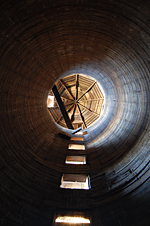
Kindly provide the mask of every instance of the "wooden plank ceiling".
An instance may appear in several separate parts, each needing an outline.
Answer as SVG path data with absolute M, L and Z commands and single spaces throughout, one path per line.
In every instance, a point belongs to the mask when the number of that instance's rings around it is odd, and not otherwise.
M 61 79 L 57 82 L 55 84 L 57 88 L 66 110 L 74 128 L 75 129 L 81 126 L 83 130 L 85 128 L 86 128 L 92 124 L 98 119 L 102 112 L 104 107 L 104 96 L 97 82 L 88 76 L 83 75 L 79 74 L 73 74 L 75 75 L 70 75 L 65 77 Z M 57 103 L 55 97 L 54 100 L 54 104 L 52 107 L 48 107 L 50 114 L 55 122 L 64 127 L 67 128 L 65 121 Z M 52 89 L 49 93 L 50 96 L 54 96 Z

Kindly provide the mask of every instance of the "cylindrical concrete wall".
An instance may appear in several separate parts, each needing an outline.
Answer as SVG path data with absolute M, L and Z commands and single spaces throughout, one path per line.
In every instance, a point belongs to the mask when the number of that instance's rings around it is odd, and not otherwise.
M 1 19 L 0 30 L 1 37 L 0 58 L 0 90 L 1 94 L 0 111 L 0 156 L 1 188 L 0 198 L 1 214 L 1 225 L 41 225 L 46 226 L 51 224 L 56 210 L 90 210 L 93 217 L 93 225 L 109 226 L 114 225 L 128 226 L 139 225 L 149 225 L 150 218 L 149 213 L 150 207 L 149 174 L 150 118 L 149 114 L 150 56 L 150 31 L 149 27 L 150 17 L 150 1 L 125 1 L 108 0 L 92 1 L 83 0 L 77 1 L 48 1 L 44 0 L 32 1 L 7 1 L 0 2 Z M 98 81 L 105 93 L 105 107 L 104 112 L 98 123 L 88 128 L 88 133 L 85 137 L 87 160 L 87 166 L 66 166 L 64 162 L 67 151 L 68 142 L 59 136 L 60 129 L 51 118 L 46 105 L 48 92 L 59 78 L 74 73 L 79 73 L 89 75 Z M 61 175 L 68 172 L 73 173 L 82 173 L 89 174 L 91 178 L 91 190 L 87 191 L 73 190 L 64 190 L 59 188 Z

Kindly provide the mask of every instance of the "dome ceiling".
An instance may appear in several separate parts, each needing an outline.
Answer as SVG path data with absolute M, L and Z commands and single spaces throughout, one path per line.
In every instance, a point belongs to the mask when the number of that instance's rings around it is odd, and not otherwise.
M 83 129 L 87 128 L 89 126 L 95 122 L 100 116 L 104 108 L 104 96 L 99 86 L 96 81 L 95 82 L 92 78 L 82 75 L 75 74 L 77 75 L 72 75 L 65 77 L 64 77 L 58 81 L 55 85 L 56 85 L 61 98 L 71 121 L 74 129 L 76 129 L 80 127 Z M 59 106 L 54 97 L 54 102 L 53 106 L 49 107 L 48 105 L 48 107 L 50 114 L 56 123 L 60 124 L 59 125 L 67 128 L 67 126 L 59 108 Z M 48 99 L 49 101 L 54 95 L 52 91 L 52 89 L 49 94 Z
M 0 171 L 1 175 L 0 200 L 0 224 L 16 226 L 45 226 L 52 225 L 54 215 L 57 210 L 90 211 L 92 215 L 93 225 L 114 226 L 149 226 L 150 192 L 149 180 L 150 140 L 150 94 L 149 90 L 150 84 L 150 30 L 149 26 L 150 18 L 150 6 L 149 1 L 136 0 L 127 1 L 105 0 L 95 1 L 80 0 L 70 1 L 53 1 L 41 0 L 21 1 L 17 0 L 11 1 L 0 1 L 0 36 L 1 40 L 0 53 L 0 90 L 1 96 L 0 109 Z M 50 91 L 57 82 L 60 87 L 60 78 L 67 87 L 68 85 L 64 78 L 69 75 L 84 75 L 89 76 L 101 86 L 105 96 L 105 103 L 103 112 L 96 122 L 84 129 L 88 132 L 84 137 L 84 141 L 79 143 L 84 143 L 87 160 L 87 165 L 71 166 L 65 165 L 65 158 L 68 153 L 68 144 L 77 142 L 62 138 L 59 133 L 65 131 L 71 135 L 71 130 L 62 127 L 54 122 L 47 107 L 47 98 Z M 67 172 L 72 173 L 89 175 L 91 180 L 91 189 L 87 191 L 60 189 L 61 176 Z M 75 99 L 75 86 L 73 86 L 71 92 Z M 82 97 L 84 101 L 89 98 L 87 94 Z M 83 101 L 86 106 L 91 110 L 89 103 Z M 84 89 L 91 86 L 83 83 Z M 92 99 L 96 97 L 93 90 Z M 96 89 L 96 83 L 91 90 Z M 84 93 L 79 88 L 79 94 Z M 70 117 L 74 114 L 72 108 Z M 69 96 L 62 91 L 66 98 Z M 80 115 L 77 111 L 74 116 Z

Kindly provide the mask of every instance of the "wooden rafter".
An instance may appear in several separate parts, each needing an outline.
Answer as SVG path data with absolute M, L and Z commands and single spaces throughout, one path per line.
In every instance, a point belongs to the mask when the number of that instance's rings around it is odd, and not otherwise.
M 99 114 L 86 107 L 80 103 L 78 104 L 85 108 L 92 113 L 97 114 L 95 115 L 99 115 Z
M 78 96 L 78 88 L 79 84 L 78 79 L 79 75 L 77 73 L 76 76 L 76 80 L 75 84 L 76 88 L 76 95 L 75 100 L 77 100 Z
M 67 112 L 66 111 L 65 107 L 62 101 L 59 93 L 55 84 L 52 89 L 53 93 L 55 97 L 61 112 L 63 116 L 67 126 L 69 129 L 74 129 L 71 122 Z
M 62 80 L 61 78 L 60 81 L 62 85 L 68 93 L 73 99 L 74 101 L 74 96 L 72 94 L 65 85 Z
M 63 115 L 60 115 L 62 116 L 58 118 L 56 122 L 57 124 L 63 117 Z M 65 111 L 68 112 L 72 109 L 71 108 L 75 107 L 73 105 L 67 110 Z
M 76 108 L 76 104 L 75 103 L 74 108 L 71 118 L 71 122 L 75 121 L 74 120 L 74 116 Z
M 97 81 L 93 82 L 91 86 L 76 100 L 78 101 L 88 92 L 89 92 L 92 87 L 97 83 L 95 82 Z
M 80 108 L 78 104 L 77 104 L 80 114 L 82 120 L 85 127 L 87 128 L 85 121 Z

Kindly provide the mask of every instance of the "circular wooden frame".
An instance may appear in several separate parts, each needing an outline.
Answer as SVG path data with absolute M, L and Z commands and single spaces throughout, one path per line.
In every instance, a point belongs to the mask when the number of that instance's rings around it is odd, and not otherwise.
M 56 86 L 58 90 L 60 96 L 70 119 L 72 123 L 74 129 L 76 129 L 81 126 L 82 129 L 86 128 L 95 122 L 100 116 L 104 108 L 104 95 L 97 82 L 88 76 L 83 75 L 79 74 L 74 74 L 65 77 L 56 82 Z M 48 107 L 50 114 L 55 122 L 59 124 L 61 126 L 66 128 L 67 127 L 64 119 L 59 108 L 59 104 L 57 103 L 53 93 L 52 90 L 49 92 L 47 104 L 48 103 L 50 102 L 54 104 L 52 105 L 48 105 Z

